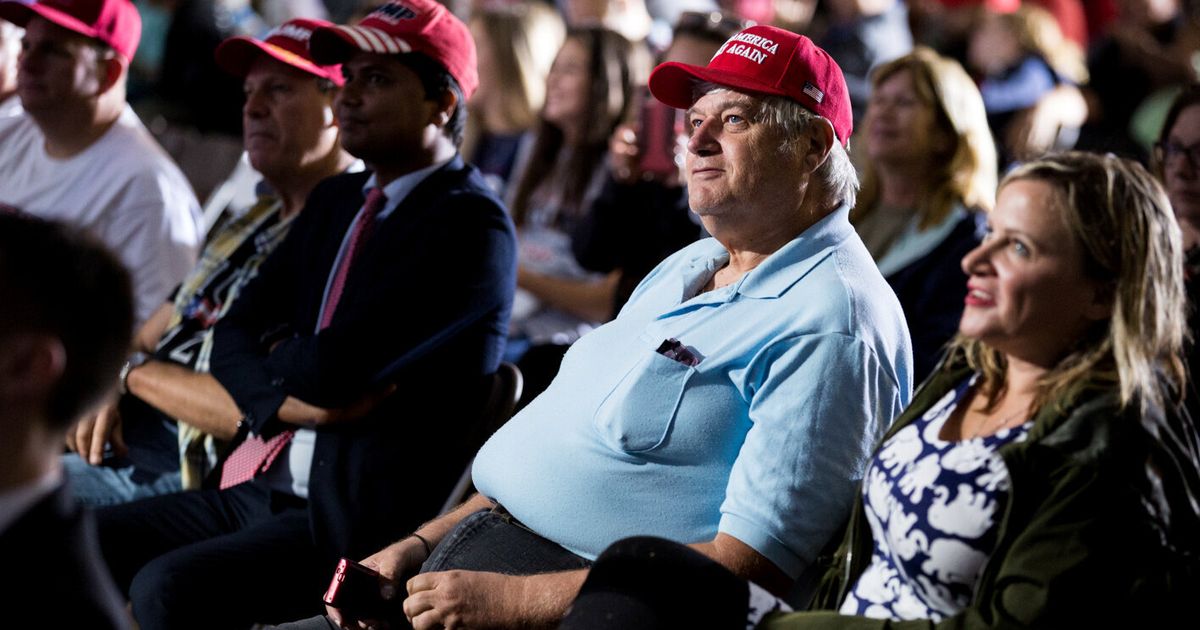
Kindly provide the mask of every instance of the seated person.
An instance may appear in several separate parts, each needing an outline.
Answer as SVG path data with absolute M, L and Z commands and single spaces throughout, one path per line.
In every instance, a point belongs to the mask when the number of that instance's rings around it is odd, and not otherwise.
M 11 600 L 4 614 L 5 627 L 54 627 L 111 630 L 130 628 L 124 605 L 97 553 L 95 528 L 90 513 L 81 512 L 72 500 L 59 461 L 64 435 L 82 413 L 102 402 L 109 392 L 133 328 L 133 310 L 130 279 L 119 260 L 92 239 L 53 222 L 0 211 L 0 372 L 0 555 L 6 564 L 0 587 Z
M 903 306 L 913 343 L 915 381 L 920 382 L 932 372 L 957 329 L 967 291 L 960 259 L 980 242 L 983 214 L 993 206 L 997 179 L 996 154 L 979 91 L 959 63 L 920 46 L 911 53 L 878 67 L 872 77 L 873 92 L 866 109 L 862 145 L 865 150 L 860 164 L 863 187 L 851 216 L 855 227 Z
M 199 205 L 187 180 L 125 100 L 130 65 L 140 41 L 141 21 L 137 8 L 129 0 L 35 1 L 0 0 L 0 18 L 24 28 L 16 88 L 25 114 L 0 119 L 0 207 L 9 206 L 39 217 L 62 221 L 93 234 L 121 258 L 134 281 L 136 326 L 148 319 L 195 265 L 204 237 Z
M 1183 236 L 1185 280 L 1189 304 L 1188 327 L 1192 337 L 1185 345 L 1190 379 L 1186 404 L 1193 418 L 1200 418 L 1200 389 L 1195 380 L 1200 376 L 1200 348 L 1196 347 L 1200 339 L 1200 84 L 1192 84 L 1177 95 L 1166 116 L 1154 152 L 1156 170 L 1164 186 Z
M 332 111 L 333 100 L 342 81 L 340 66 L 313 64 L 306 48 L 312 29 L 329 23 L 298 18 L 272 31 L 261 41 L 242 36 L 229 39 L 217 50 L 217 61 L 232 74 L 244 79 L 246 98 L 243 114 L 244 140 L 250 163 L 262 176 L 267 192 L 244 214 L 222 227 L 210 240 L 199 263 L 176 292 L 173 301 L 163 304 L 141 327 L 135 338 L 135 352 L 120 373 L 119 386 L 123 398 L 82 421 L 68 436 L 68 446 L 77 453 L 63 456 L 78 499 L 90 505 L 112 504 L 200 486 L 225 443 L 234 437 L 241 416 L 233 402 L 209 374 L 214 325 L 226 314 L 244 286 L 257 275 L 259 266 L 284 238 L 312 189 L 322 180 L 347 169 L 354 160 L 340 147 L 338 127 Z M 106 447 L 111 447 L 112 457 L 104 458 Z
M 368 165 L 372 172 L 338 175 L 317 185 L 285 238 L 215 327 L 210 371 L 243 415 L 232 451 L 220 466 L 220 486 L 106 507 L 98 512 L 101 548 L 118 587 L 128 594 L 141 630 L 188 628 L 241 628 L 314 614 L 322 609 L 318 597 L 340 557 L 369 554 L 436 514 L 477 446 L 466 437 L 479 422 L 486 392 L 500 360 L 515 281 L 516 237 L 504 206 L 458 152 L 468 99 L 477 84 L 475 51 L 466 26 L 435 0 L 399 0 L 378 8 L 356 25 L 317 28 L 308 43 L 318 64 L 342 63 L 345 83 L 335 102 L 343 147 Z M 354 402 L 377 391 L 395 393 L 356 411 Z
M 1186 324 L 1181 240 L 1165 194 L 1141 166 L 1114 156 L 1068 153 L 1023 165 L 1003 180 L 987 239 L 962 260 L 970 292 L 950 360 L 928 381 L 873 454 L 849 527 L 810 612 L 765 614 L 776 607 L 762 591 L 674 543 L 643 538 L 623 541 L 602 554 L 564 626 L 573 630 L 610 626 L 636 630 L 681 627 L 799 629 L 1030 627 L 1057 628 L 1111 625 L 1126 617 L 1134 627 L 1153 627 L 1191 611 L 1200 576 L 1200 463 L 1194 425 L 1178 404 L 1186 373 L 1180 356 Z
M 388 622 L 411 618 L 414 626 L 519 627 L 554 624 L 561 618 L 597 553 L 613 541 L 634 533 L 653 533 L 694 545 L 732 570 L 781 594 L 809 569 L 849 512 L 869 447 L 908 402 L 912 357 L 900 307 L 847 219 L 858 183 L 843 144 L 852 127 L 848 94 L 837 65 L 808 39 L 770 26 L 753 26 L 732 37 L 706 67 L 666 62 L 650 78 L 650 89 L 663 103 L 688 110 L 687 182 L 690 204 L 712 236 L 673 254 L 646 278 L 617 318 L 574 343 L 552 385 L 489 440 L 476 458 L 472 477 L 481 494 L 362 562 L 382 573 L 393 596 L 419 568 Z M 356 611 L 329 610 L 347 628 Z M 319 617 L 291 627 L 328 627 Z M 784 519 L 797 511 L 809 516 L 800 522 Z

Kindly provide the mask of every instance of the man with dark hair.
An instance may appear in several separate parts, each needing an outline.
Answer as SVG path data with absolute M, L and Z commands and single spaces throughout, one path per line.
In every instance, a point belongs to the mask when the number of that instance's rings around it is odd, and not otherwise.
M 0 371 L 0 554 L 6 565 L 0 588 L 14 603 L 5 614 L 5 624 L 20 628 L 46 624 L 47 619 L 62 627 L 123 628 L 128 626 L 120 599 L 96 554 L 94 527 L 89 517 L 78 511 L 63 484 L 59 458 L 64 434 L 78 416 L 107 394 L 129 341 L 133 319 L 129 277 L 118 260 L 90 239 L 57 224 L 30 217 L 0 211 Z
M 339 558 L 361 556 L 406 533 L 437 512 L 473 451 L 466 436 L 478 417 L 489 376 L 499 364 L 515 280 L 515 234 L 505 209 L 476 171 L 460 158 L 450 125 L 477 85 L 474 45 L 465 25 L 434 0 L 406 0 L 382 6 L 357 25 L 315 29 L 309 49 L 317 64 L 342 63 L 345 85 L 334 103 L 345 149 L 368 164 L 372 172 L 333 177 L 317 185 L 288 235 L 217 326 L 210 371 L 243 413 L 235 446 L 220 468 L 220 487 L 144 500 L 100 511 L 101 548 L 117 583 L 129 594 L 140 628 L 229 628 L 293 618 L 321 611 L 320 594 Z
M 340 65 L 316 65 L 308 56 L 307 45 L 313 29 L 330 23 L 300 18 L 283 24 L 259 40 L 248 37 L 231 37 L 216 50 L 217 64 L 243 80 L 246 100 L 243 110 L 244 142 L 249 162 L 263 177 L 258 202 L 212 235 L 200 261 L 172 297 L 142 325 L 134 341 L 134 353 L 118 375 L 121 400 L 84 419 L 68 437 L 69 448 L 79 453 L 63 456 L 77 499 L 89 505 L 108 505 L 185 489 L 197 489 L 214 464 L 219 451 L 235 434 L 242 414 L 209 372 L 214 328 L 270 253 L 283 240 L 312 190 L 322 180 L 346 170 L 354 161 L 341 147 L 332 103 L 342 82 Z M 111 457 L 103 457 L 111 444 Z

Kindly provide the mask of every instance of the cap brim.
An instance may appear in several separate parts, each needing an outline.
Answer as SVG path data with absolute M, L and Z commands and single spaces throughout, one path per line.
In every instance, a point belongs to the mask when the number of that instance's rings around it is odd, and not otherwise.
M 282 63 L 322 78 L 329 79 L 339 86 L 343 83 L 340 73 L 324 68 L 297 54 L 272 44 L 244 36 L 238 36 L 226 40 L 219 45 L 215 52 L 215 58 L 218 65 L 229 74 L 243 78 L 248 74 L 250 66 L 259 55 L 264 54 Z
M 343 63 L 357 52 L 365 52 L 377 54 L 399 54 L 411 52 L 412 48 L 408 43 L 374 28 L 367 27 L 338 25 L 316 29 L 309 40 L 309 51 L 316 63 L 325 65 Z
M 0 3 L 0 17 L 18 26 L 24 28 L 33 16 L 37 15 L 59 26 L 90 38 L 94 38 L 98 35 L 95 29 L 76 18 L 54 8 L 39 4 L 26 4 L 22 2 L 8 0 Z
M 678 109 L 688 109 L 695 103 L 694 89 L 697 84 L 707 82 L 742 91 L 764 94 L 786 96 L 785 92 L 777 87 L 752 80 L 742 74 L 713 69 L 676 62 L 665 62 L 654 69 L 648 83 L 652 95 L 665 104 Z

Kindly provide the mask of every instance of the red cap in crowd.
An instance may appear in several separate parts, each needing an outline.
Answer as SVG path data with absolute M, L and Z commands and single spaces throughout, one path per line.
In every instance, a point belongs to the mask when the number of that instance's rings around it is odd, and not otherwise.
M 301 18 L 291 20 L 273 29 L 261 40 L 245 36 L 231 37 L 222 42 L 215 51 L 216 61 L 221 68 L 233 75 L 244 78 L 255 59 L 263 53 L 278 61 L 332 82 L 339 86 L 343 84 L 340 64 L 319 65 L 313 61 L 308 48 L 309 39 L 316 29 L 333 25 L 327 21 Z
M 842 71 L 831 57 L 808 38 L 777 27 L 758 25 L 745 29 L 728 40 L 705 67 L 673 62 L 661 63 L 650 76 L 649 85 L 652 94 L 663 103 L 679 109 L 687 109 L 694 103 L 693 88 L 698 82 L 709 82 L 741 91 L 787 97 L 831 122 L 838 139 L 845 145 L 852 133 L 853 125 L 850 98 Z
M 436 0 L 395 0 L 376 9 L 355 26 L 325 26 L 315 31 L 309 45 L 312 58 L 318 63 L 326 64 L 344 62 L 356 51 L 382 54 L 423 53 L 444 67 L 459 85 L 468 100 L 478 85 L 475 44 L 466 25 Z
M 957 8 L 977 5 L 981 5 L 988 10 L 997 13 L 1011 13 L 1017 10 L 1020 5 L 1020 0 L 938 0 L 942 5 L 948 8 Z
M 133 58 L 139 43 L 142 25 L 139 13 L 130 0 L 42 0 L 33 3 L 5 0 L 0 3 L 0 17 L 22 27 L 26 26 L 30 18 L 37 15 L 61 27 L 99 41 L 111 47 L 127 61 Z

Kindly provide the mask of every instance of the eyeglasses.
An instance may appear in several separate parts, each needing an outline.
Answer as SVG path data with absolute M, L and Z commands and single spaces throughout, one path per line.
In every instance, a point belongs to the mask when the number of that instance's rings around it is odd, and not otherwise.
M 1155 143 L 1154 148 L 1155 158 L 1159 163 L 1164 165 L 1171 160 L 1180 157 L 1185 157 L 1189 165 L 1193 168 L 1200 168 L 1200 143 L 1185 146 L 1169 141 Z

